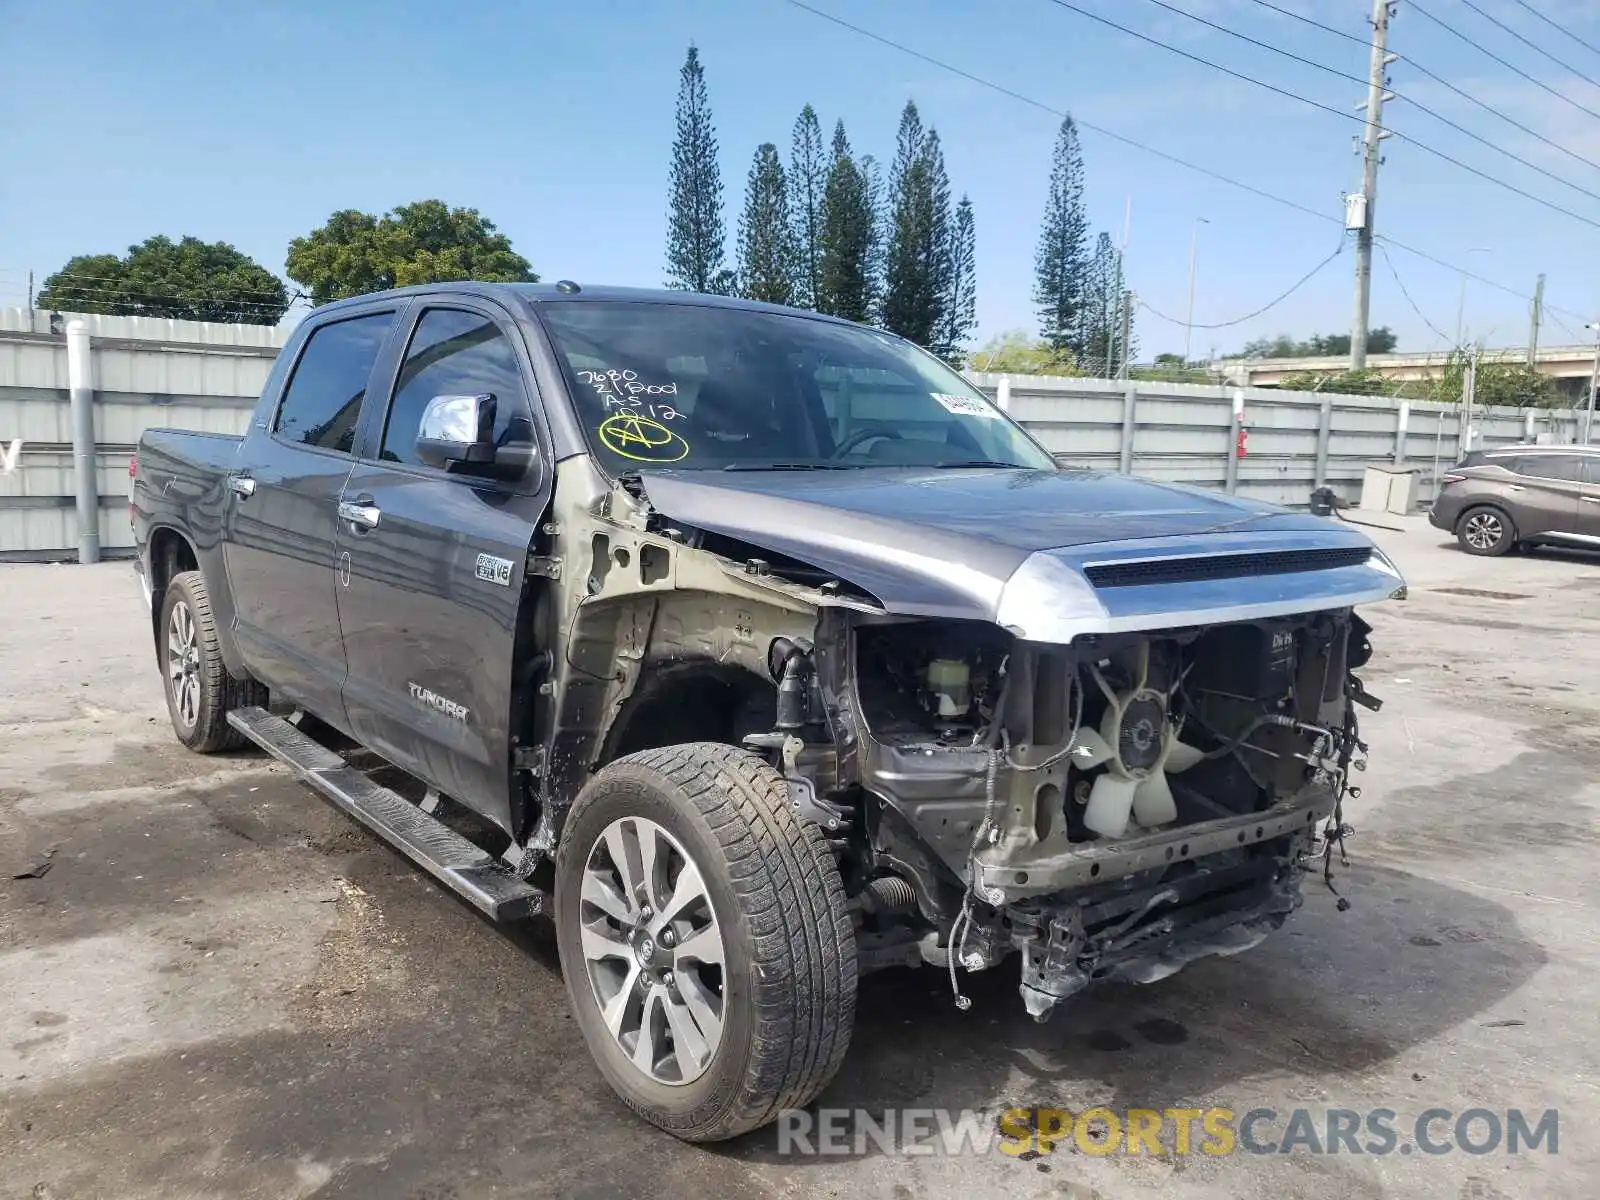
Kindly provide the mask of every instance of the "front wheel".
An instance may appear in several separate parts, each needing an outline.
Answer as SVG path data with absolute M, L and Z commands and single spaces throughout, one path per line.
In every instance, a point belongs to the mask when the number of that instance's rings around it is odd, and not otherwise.
M 165 590 L 158 633 L 158 656 L 162 670 L 170 719 L 179 741 L 196 752 L 209 753 L 243 746 L 246 740 L 226 722 L 229 709 L 265 703 L 265 691 L 256 682 L 235 680 L 227 671 L 220 654 L 215 623 L 204 578 L 198 571 L 185 571 L 174 576 Z
M 854 929 L 834 858 L 819 832 L 797 816 L 784 778 L 759 759 L 730 745 L 695 743 L 639 752 L 605 766 L 580 793 L 566 822 L 555 868 L 556 940 L 576 1021 L 604 1077 L 630 1108 L 657 1126 L 689 1142 L 725 1139 L 764 1125 L 785 1108 L 808 1104 L 835 1074 L 849 1046 L 857 991 Z
M 1481 506 L 1469 510 L 1462 516 L 1457 529 L 1458 542 L 1463 550 L 1470 554 L 1482 556 L 1501 556 L 1511 551 L 1517 543 L 1517 533 L 1509 517 L 1496 508 Z

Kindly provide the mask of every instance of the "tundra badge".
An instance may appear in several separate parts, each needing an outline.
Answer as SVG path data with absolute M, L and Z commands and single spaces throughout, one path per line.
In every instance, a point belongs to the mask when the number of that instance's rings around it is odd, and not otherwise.
M 412 681 L 408 685 L 412 699 L 462 723 L 468 722 L 469 711 L 466 706 L 434 692 Z

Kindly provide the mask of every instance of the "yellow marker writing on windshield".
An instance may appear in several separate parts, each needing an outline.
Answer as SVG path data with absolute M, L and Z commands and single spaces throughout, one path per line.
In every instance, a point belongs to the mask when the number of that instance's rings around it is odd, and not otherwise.
M 659 422 L 632 412 L 617 412 L 606 418 L 597 429 L 600 442 L 613 453 L 631 460 L 654 463 L 668 463 L 682 460 L 689 452 L 689 445 L 682 437 Z

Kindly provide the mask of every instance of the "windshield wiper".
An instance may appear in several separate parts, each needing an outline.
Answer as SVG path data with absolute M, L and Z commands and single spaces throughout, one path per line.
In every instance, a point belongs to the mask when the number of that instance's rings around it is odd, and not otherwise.
M 970 460 L 933 463 L 928 465 L 937 469 L 982 468 L 1029 469 L 1022 464 L 993 460 L 983 460 Z
M 737 471 L 799 471 L 822 470 L 849 470 L 858 469 L 867 464 L 834 463 L 776 462 L 774 463 L 732 463 L 720 469 L 726 472 Z

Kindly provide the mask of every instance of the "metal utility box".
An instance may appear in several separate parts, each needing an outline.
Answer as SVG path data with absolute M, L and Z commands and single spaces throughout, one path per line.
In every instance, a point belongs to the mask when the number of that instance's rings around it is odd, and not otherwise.
M 1365 469 L 1362 489 L 1358 507 L 1365 511 L 1386 512 L 1404 515 L 1412 512 L 1416 504 L 1419 470 L 1415 468 L 1390 466 L 1369 466 Z

